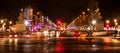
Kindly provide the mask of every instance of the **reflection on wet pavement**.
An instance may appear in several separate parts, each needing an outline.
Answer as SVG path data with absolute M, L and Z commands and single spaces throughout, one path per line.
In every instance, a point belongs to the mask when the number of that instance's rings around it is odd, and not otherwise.
M 119 48 L 120 50 L 120 40 L 114 38 L 114 39 L 111 37 L 107 37 L 93 38 L 89 39 L 91 38 L 69 38 L 61 37 L 63 38 L 59 38 L 55 39 L 57 38 L 50 39 L 52 38 L 47 38 L 43 39 L 45 38 L 40 39 L 34 38 L 1 38 L 0 41 L 0 53 L 118 53 L 120 52 Z

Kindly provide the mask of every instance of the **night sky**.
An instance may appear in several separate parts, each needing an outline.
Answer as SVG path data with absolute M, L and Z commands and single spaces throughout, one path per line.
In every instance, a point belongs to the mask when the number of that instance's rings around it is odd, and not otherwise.
M 24 7 L 30 6 L 34 9 L 35 13 L 37 11 L 42 11 L 43 13 L 43 15 L 49 16 L 49 18 L 53 20 L 54 22 L 56 18 L 57 19 L 62 18 L 63 20 L 64 21 L 69 22 L 76 18 L 81 12 L 82 11 L 86 9 L 90 0 L 1 0 L 0 3 L 0 18 L 6 18 L 10 19 L 17 20 L 18 15 L 19 17 L 19 12 L 21 8 L 26 8 Z M 97 0 L 99 5 L 100 11 L 104 19 L 105 18 L 110 18 L 120 16 L 120 7 L 119 0 Z

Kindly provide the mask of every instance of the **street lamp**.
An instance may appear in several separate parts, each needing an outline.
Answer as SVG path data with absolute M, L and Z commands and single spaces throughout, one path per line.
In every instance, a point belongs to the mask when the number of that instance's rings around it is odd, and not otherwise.
M 117 21 L 115 18 L 114 20 L 115 24 Z
M 92 24 L 95 25 L 96 24 L 96 20 L 92 20 Z
M 109 20 L 106 20 L 106 24 L 107 30 L 110 26 L 110 25 L 109 22 L 110 24 Z
M 5 26 L 4 19 L 2 19 L 1 21 L 0 19 L 0 24 L 2 24 L 2 28 L 1 26 L 3 32 L 5 27 L 3 26 Z
M 9 21 L 9 24 L 12 24 L 12 21 Z
M 40 14 L 38 11 L 37 14 Z
M 115 26 L 117 26 L 118 25 L 117 20 L 118 19 L 114 19 Z
M 85 12 L 82 12 L 82 14 L 85 14 Z
M 95 27 L 96 21 L 97 20 L 92 20 L 93 30 L 93 32 Z
M 90 11 L 89 7 L 88 9 L 87 7 L 87 11 Z
M 28 26 L 30 24 L 29 21 L 25 20 L 24 22 L 25 26 Z
M 116 32 L 117 28 L 117 24 L 118 26 L 117 19 L 114 19 L 115 29 Z
M 117 26 L 118 24 L 116 21 L 115 25 Z
M 7 21 L 7 19 L 2 19 L 1 21 L 0 19 L 1 28 L 3 32 L 6 31 L 7 27 L 5 27 L 9 25 L 9 28 L 12 23 L 12 21 Z
M 5 27 L 6 23 L 3 23 L 2 27 L 3 31 L 5 31 Z
M 108 20 L 106 20 L 106 26 L 108 35 L 109 33 L 110 21 Z
M 1 20 L 1 23 L 5 22 L 3 21 L 5 20 Z
M 23 9 L 20 10 L 23 11 Z
M 106 20 L 106 23 L 109 23 L 109 20 Z

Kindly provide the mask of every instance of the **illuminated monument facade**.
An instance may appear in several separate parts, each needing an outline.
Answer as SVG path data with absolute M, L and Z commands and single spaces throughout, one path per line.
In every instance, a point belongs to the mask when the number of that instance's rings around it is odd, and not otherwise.
M 16 23 L 16 27 L 17 31 L 23 31 L 27 30 L 28 31 L 32 30 L 32 23 L 33 19 L 32 21 L 33 15 L 33 9 L 30 7 L 22 9 L 21 9 L 18 19 L 18 21 Z
M 48 16 L 43 16 L 41 11 L 40 11 L 33 15 L 33 10 L 29 5 L 29 7 L 22 9 L 21 10 L 21 11 L 18 18 L 17 24 L 16 24 L 18 31 L 38 31 L 43 30 L 41 31 L 48 29 L 46 30 L 51 29 L 55 29 L 56 25 L 57 24 L 54 24 L 51 20 L 50 21 Z M 19 27 L 20 25 L 22 28 L 21 30 Z
M 27 8 L 23 9 L 23 15 L 25 27 L 25 29 L 31 31 L 32 30 L 32 26 L 33 20 L 32 21 L 33 17 L 33 10 L 30 6 Z

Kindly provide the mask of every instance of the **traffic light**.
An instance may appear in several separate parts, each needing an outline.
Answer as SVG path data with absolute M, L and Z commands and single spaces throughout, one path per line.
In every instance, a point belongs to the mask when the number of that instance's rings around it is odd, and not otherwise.
M 58 21 L 58 24 L 61 24 L 61 21 Z
M 58 26 L 59 25 L 63 22 L 62 21 L 58 19 L 57 22 Z
M 111 24 L 107 23 L 106 26 L 108 28 L 111 26 L 109 25 Z

